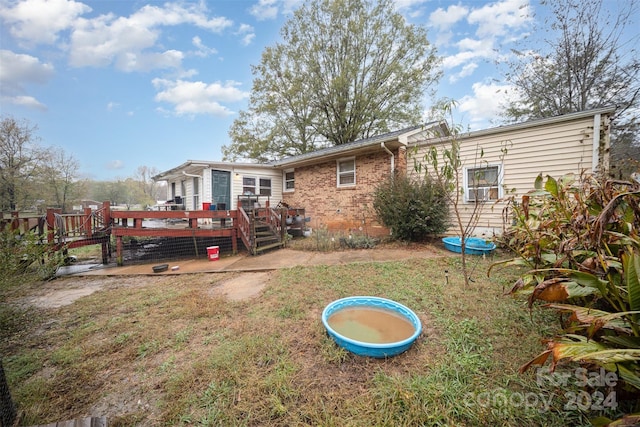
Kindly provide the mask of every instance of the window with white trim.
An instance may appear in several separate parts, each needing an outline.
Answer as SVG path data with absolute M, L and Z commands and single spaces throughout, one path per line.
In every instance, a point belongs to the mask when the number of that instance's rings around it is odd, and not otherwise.
M 192 199 L 193 205 L 193 209 L 195 210 L 199 209 L 200 204 L 199 199 L 199 182 L 200 178 L 194 177 L 193 178 L 193 197 L 192 195 L 193 201 Z
M 487 166 L 474 168 L 465 168 L 465 201 L 470 202 L 481 202 L 498 200 L 500 196 L 501 181 L 502 179 L 500 167 L 496 165 L 491 165 Z
M 260 184 L 259 191 L 259 195 L 262 196 L 271 196 L 271 179 L 269 178 L 259 178 L 259 186 Z
M 356 181 L 355 158 L 349 158 L 347 159 L 339 159 L 337 162 L 337 187 L 344 187 L 355 186 Z
M 243 187 L 242 194 L 245 195 L 255 195 L 256 193 L 256 178 L 254 177 L 250 177 L 244 176 L 243 179 Z
M 284 173 L 284 186 L 283 191 L 288 192 L 294 191 L 295 189 L 295 175 L 294 170 L 285 170 Z
M 271 178 L 261 178 L 243 176 L 243 186 L 242 195 L 250 195 L 271 196 Z

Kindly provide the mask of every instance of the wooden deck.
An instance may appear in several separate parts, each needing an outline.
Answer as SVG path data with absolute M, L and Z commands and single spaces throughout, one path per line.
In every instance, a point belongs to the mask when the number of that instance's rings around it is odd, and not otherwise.
M 237 210 L 173 210 L 135 211 L 112 209 L 109 202 L 105 202 L 97 211 L 88 208 L 79 214 L 63 214 L 58 209 L 47 209 L 46 215 L 22 215 L 14 211 L 10 216 L 0 219 L 0 230 L 9 227 L 22 233 L 36 230 L 43 241 L 49 243 L 55 251 L 100 244 L 102 248 L 102 264 L 107 264 L 111 255 L 111 236 L 115 237 L 116 261 L 118 265 L 123 265 L 123 237 L 200 237 L 229 238 L 234 255 L 238 251 L 237 244 L 239 238 L 252 255 L 275 246 L 282 246 L 287 228 L 285 221 L 287 216 L 299 213 L 282 208 L 273 209 L 268 206 L 264 208 L 245 210 L 241 207 Z

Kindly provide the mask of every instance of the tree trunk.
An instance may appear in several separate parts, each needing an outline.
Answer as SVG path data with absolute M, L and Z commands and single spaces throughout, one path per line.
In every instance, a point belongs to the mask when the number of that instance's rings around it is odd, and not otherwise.
M 0 427 L 10 427 L 14 425 L 17 413 L 15 405 L 12 401 L 9 388 L 6 379 L 1 358 L 0 360 Z

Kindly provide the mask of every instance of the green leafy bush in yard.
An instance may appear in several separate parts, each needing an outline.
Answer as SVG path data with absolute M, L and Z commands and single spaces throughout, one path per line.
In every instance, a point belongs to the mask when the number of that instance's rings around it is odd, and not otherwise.
M 433 185 L 431 178 L 427 176 L 421 180 L 412 180 L 403 175 L 395 175 L 388 178 L 377 187 L 374 194 L 373 207 L 380 221 L 391 230 L 392 235 L 399 240 L 414 241 L 419 241 L 430 235 L 441 233 L 446 231 L 448 225 L 449 211 L 446 197 L 440 187 Z
M 52 252 L 49 244 L 42 242 L 37 234 L 33 232 L 29 232 L 21 234 L 15 230 L 4 229 L 0 233 L 0 288 L 6 287 L 24 280 L 39 280 L 51 277 L 54 273 L 61 260 Z
M 640 394 L 640 235 L 640 185 L 636 183 L 567 175 L 559 179 L 537 177 L 534 190 L 525 195 L 520 203 L 513 204 L 514 225 L 503 242 L 517 253 L 519 257 L 493 265 L 524 266 L 530 269 L 517 280 L 510 293 L 528 295 L 529 308 L 538 300 L 548 302 L 545 306 L 561 312 L 564 333 L 550 340 L 547 350 L 522 367 L 523 371 L 535 364 L 544 364 L 551 355 L 553 370 L 559 363 L 575 362 L 587 367 L 601 367 L 616 375 L 619 394 L 637 398 Z M 628 410 L 636 411 L 640 410 L 636 399 Z

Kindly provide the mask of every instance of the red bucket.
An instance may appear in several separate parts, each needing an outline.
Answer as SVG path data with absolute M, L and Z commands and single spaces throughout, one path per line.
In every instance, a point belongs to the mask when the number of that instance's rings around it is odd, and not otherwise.
M 210 246 L 212 247 L 207 247 L 207 249 L 208 257 L 209 261 L 217 261 L 219 258 L 219 246 Z
M 202 209 L 205 210 L 209 210 L 211 205 L 211 203 L 204 202 L 203 204 L 202 202 Z

